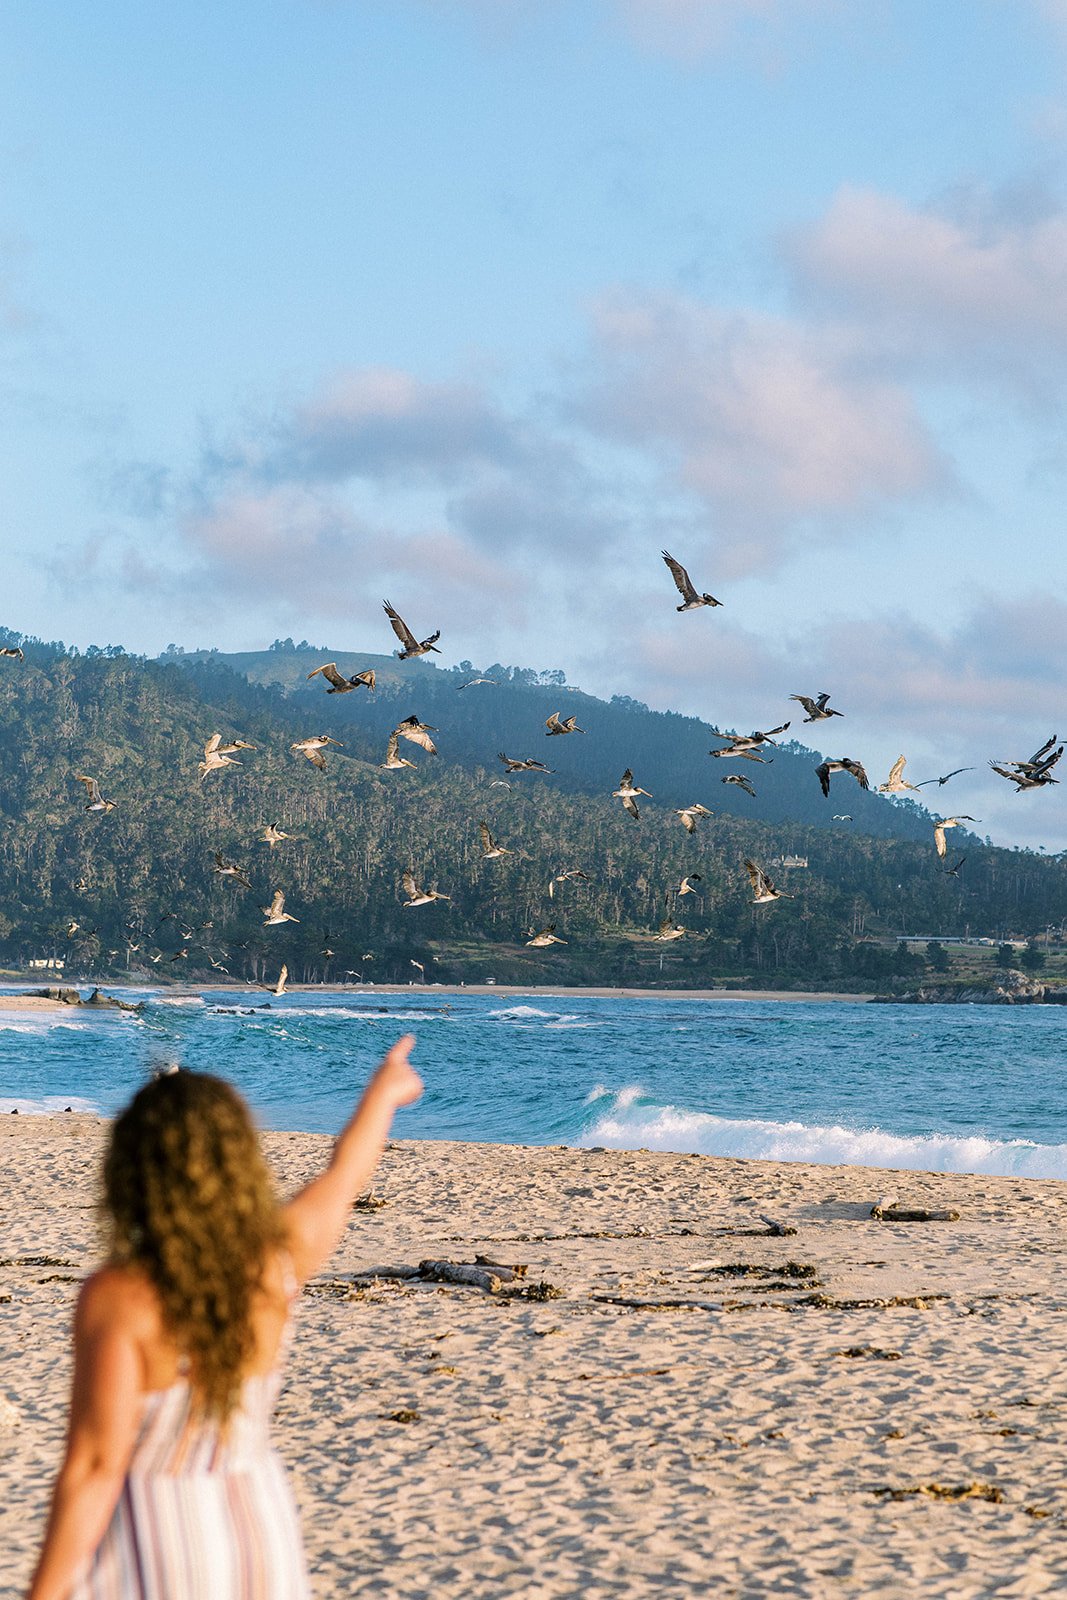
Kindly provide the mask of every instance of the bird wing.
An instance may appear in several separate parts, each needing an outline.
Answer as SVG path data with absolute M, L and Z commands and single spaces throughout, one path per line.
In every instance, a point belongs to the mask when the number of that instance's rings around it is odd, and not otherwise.
M 317 749 L 305 748 L 303 752 L 307 759 L 320 770 L 325 770 L 326 766 L 326 760 L 321 750 Z
M 376 688 L 376 674 L 374 669 L 367 669 L 355 675 L 354 682 L 367 688 L 372 691 Z
M 662 556 L 671 573 L 677 588 L 682 597 L 687 601 L 699 598 L 685 568 L 666 551 L 662 551 Z
M 278 889 L 274 894 L 268 912 L 269 917 L 276 917 L 283 911 L 285 899 L 284 892 Z
M 425 726 L 419 724 L 414 717 L 401 723 L 395 731 L 397 735 L 417 744 L 432 755 L 438 752 Z
M 773 736 L 788 730 L 790 723 L 788 719 L 785 723 L 764 733 L 758 735 L 760 741 L 769 741 Z M 754 733 L 753 738 L 758 737 Z
M 347 688 L 351 685 L 339 672 L 335 663 L 329 662 L 315 669 L 307 675 L 309 679 L 321 673 L 331 685 L 338 688 Z
M 560 719 L 558 712 L 553 712 L 546 721 L 545 725 L 550 733 L 561 733 L 565 731 Z
M 493 842 L 491 834 L 487 824 L 484 820 L 479 823 L 479 834 L 483 850 L 488 851 L 493 847 Z
M 89 800 L 93 801 L 100 798 L 100 794 L 98 784 L 96 779 L 85 775 L 75 775 L 75 780 L 81 783 L 85 786 Z
M 621 797 L 623 806 L 632 817 L 638 820 L 640 813 L 635 801 L 630 795 L 625 795 Z
M 842 762 L 842 766 L 854 777 L 862 789 L 869 790 L 869 781 L 866 772 L 861 763 L 846 757 Z
M 827 797 L 829 796 L 830 786 L 831 767 L 829 762 L 824 762 L 815 769 L 820 782 L 823 794 Z
M 1041 748 L 1034 753 L 1027 765 L 1038 763 L 1053 747 L 1057 741 L 1055 733 Z
M 696 825 L 696 820 L 690 811 L 679 811 L 679 815 L 684 826 L 687 832 L 691 834 L 695 831 Z
M 934 840 L 937 853 L 939 857 L 944 858 L 947 848 L 945 836 L 945 823 L 936 823 L 934 829 Z
M 418 642 L 404 621 L 389 603 L 384 600 L 383 605 L 394 632 L 405 648 L 418 648 Z
M 814 715 L 819 709 L 814 701 L 811 697 L 800 694 L 791 694 L 789 698 L 800 703 L 805 710 L 809 715 Z
M 424 652 L 432 647 L 440 636 L 441 630 L 438 629 L 424 640 L 419 643 L 419 649 Z
M 209 758 L 217 751 L 221 741 L 221 733 L 215 733 L 209 738 L 204 747 L 205 760 Z
M 626 769 L 623 774 L 620 780 L 619 787 L 624 790 L 632 787 L 633 781 L 633 774 L 631 769 Z
M 412 873 L 408 870 L 402 874 L 402 885 L 405 893 L 410 898 L 415 898 L 420 894 Z
M 766 881 L 763 871 L 755 862 L 747 858 L 743 861 L 754 892 L 758 894 L 762 892 L 763 885 Z
M 887 783 L 887 787 L 895 787 L 900 782 L 906 762 L 906 757 L 902 754 L 897 759 L 891 768 Z

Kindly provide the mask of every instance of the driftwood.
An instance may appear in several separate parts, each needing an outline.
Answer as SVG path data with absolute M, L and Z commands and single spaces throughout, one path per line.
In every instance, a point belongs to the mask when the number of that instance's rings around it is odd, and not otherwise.
M 508 1283 L 525 1278 L 528 1270 L 528 1265 L 520 1263 L 510 1264 L 502 1263 L 482 1254 L 476 1254 L 475 1263 L 479 1266 L 488 1269 L 499 1277 L 502 1282 Z
M 952 1209 L 931 1209 L 915 1207 L 904 1207 L 897 1205 L 897 1196 L 892 1194 L 881 1197 L 872 1208 L 870 1214 L 872 1219 L 893 1222 L 955 1221 L 960 1219 L 960 1213 Z
M 784 1237 L 796 1235 L 797 1229 L 793 1226 L 759 1213 L 759 1220 L 765 1224 L 768 1237 Z
M 491 1295 L 500 1295 L 502 1300 L 518 1298 L 539 1301 L 561 1298 L 564 1291 L 545 1281 L 532 1283 L 524 1282 L 529 1267 L 524 1263 L 504 1264 L 479 1255 L 473 1263 L 425 1258 L 418 1266 L 392 1265 L 369 1268 L 353 1273 L 348 1280 L 351 1284 L 368 1284 L 376 1280 L 418 1281 L 453 1284 L 478 1288 Z M 315 1284 L 309 1284 L 308 1289 L 315 1293 Z
M 483 1266 L 439 1260 L 425 1260 L 420 1262 L 417 1275 L 424 1280 L 477 1287 L 490 1294 L 497 1294 L 503 1284 L 499 1275 Z
M 1005 1496 L 999 1486 L 978 1482 L 956 1485 L 944 1485 L 938 1481 L 906 1487 L 875 1486 L 869 1492 L 896 1502 L 914 1496 L 921 1496 L 952 1501 L 967 1499 L 979 1499 L 996 1504 L 1004 1503 Z

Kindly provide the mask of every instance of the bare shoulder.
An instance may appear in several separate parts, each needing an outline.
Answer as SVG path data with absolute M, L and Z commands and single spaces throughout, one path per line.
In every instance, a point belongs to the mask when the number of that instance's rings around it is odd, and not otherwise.
M 136 1336 L 151 1335 L 159 1326 L 161 1318 L 158 1296 L 151 1282 L 143 1272 L 128 1266 L 107 1264 L 90 1275 L 83 1284 L 79 1293 L 75 1318 L 75 1330 L 79 1335 L 91 1336 L 108 1327 L 120 1326 Z

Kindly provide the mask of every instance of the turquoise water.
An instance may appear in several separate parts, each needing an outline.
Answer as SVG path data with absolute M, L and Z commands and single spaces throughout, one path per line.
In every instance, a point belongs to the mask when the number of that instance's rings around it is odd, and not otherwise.
M 295 994 L 264 1002 L 223 991 L 194 999 L 122 990 L 147 1002 L 140 1018 L 117 1014 L 25 1016 L 0 1009 L 0 1111 L 62 1111 L 64 1107 L 112 1112 L 128 1098 L 154 1063 L 170 1061 L 227 1075 L 242 1089 L 265 1127 L 335 1132 L 369 1072 L 395 1035 L 410 1030 L 419 1038 L 415 1058 L 428 1089 L 420 1103 L 401 1115 L 396 1132 L 411 1137 L 686 1150 L 777 1159 L 1067 1177 L 1067 1007 L 893 1006 L 868 1004 L 447 994 L 421 989 L 402 995 L 346 990 Z

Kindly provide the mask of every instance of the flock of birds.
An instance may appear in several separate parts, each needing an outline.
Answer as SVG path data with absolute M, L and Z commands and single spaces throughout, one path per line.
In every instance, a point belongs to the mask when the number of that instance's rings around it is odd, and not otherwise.
M 1065 751 L 1054 735 L 1027 760 L 989 762 L 994 772 L 1016 785 L 1016 793 L 1058 783 L 1052 772 Z M 788 719 L 772 729 L 744 734 L 719 734 L 720 746 L 709 751 L 711 758 L 766 765 L 771 759 L 766 752 L 791 725 Z M 390 772 L 417 766 L 400 752 L 401 740 L 436 756 L 435 728 L 411 714 L 390 731 L 381 770 Z M 201 784 L 213 773 L 243 763 L 235 757 L 256 747 L 239 737 L 225 744 L 216 732 L 206 742 L 198 768 Z M 439 629 L 420 641 L 388 600 L 383 607 L 401 647 L 396 654 L 401 661 L 438 652 Z M 721 601 L 694 586 L 685 567 L 665 550 L 661 553 L 681 597 L 678 613 L 722 605 Z M 372 668 L 345 677 L 333 661 L 315 667 L 307 678 L 323 677 L 330 695 L 376 689 L 376 674 Z M 901 754 L 876 792 L 886 796 L 919 791 L 932 783 L 942 787 L 961 773 L 976 770 L 967 766 L 915 784 L 905 778 L 906 757 Z M 863 763 L 845 755 L 822 761 L 815 769 L 823 795 L 829 797 L 832 777 L 847 773 L 865 792 L 871 788 Z M 329 746 L 343 748 L 342 742 L 323 732 L 292 743 L 290 753 L 325 771 Z M 767 905 L 786 896 L 757 861 L 744 859 L 754 905 Z M 844 715 L 829 703 L 829 693 L 789 695 L 804 711 L 803 723 L 816 724 Z M 640 816 L 638 797 L 653 798 L 627 767 L 612 795 L 635 822 Z M 411 910 L 451 898 L 437 889 L 420 887 L 412 869 L 402 873 L 403 907 Z M 86 790 L 85 811 L 109 813 L 118 802 L 103 795 L 96 776 L 75 774 Z M 553 770 L 536 757 L 514 757 L 500 750 L 498 757 L 508 775 L 527 772 L 547 774 Z M 946 831 L 976 819 L 963 813 L 933 820 L 934 846 L 940 860 L 947 855 Z M 299 921 L 285 909 L 285 894 L 279 888 L 262 911 L 266 928 Z M 545 724 L 547 738 L 583 734 L 575 716 L 552 712 Z M 552 921 L 539 929 L 527 929 L 526 946 L 536 949 L 565 944 Z M 689 835 L 714 812 L 699 802 L 673 810 Z M 478 824 L 483 859 L 499 859 L 513 852 L 495 837 L 484 820 Z M 214 873 L 251 889 L 251 884 L 240 867 L 216 851 Z M 653 938 L 671 943 L 685 936 L 687 929 L 667 914 Z M 549 898 L 554 898 L 557 885 L 591 879 L 581 868 L 568 868 L 555 875 L 548 884 Z M 755 797 L 757 790 L 748 773 L 730 773 L 719 780 Z M 677 899 L 699 894 L 700 873 L 688 873 L 673 892 Z M 272 823 L 260 835 L 271 850 L 291 836 Z M 188 930 L 173 961 L 187 957 L 194 930 Z M 458 686 L 462 691 L 497 680 L 477 676 Z M 0 647 L 0 656 L 24 660 L 21 647 Z M 284 965 L 274 993 L 284 993 L 289 970 Z M 941 870 L 956 877 L 967 858 Z M 82 926 L 72 919 L 67 933 L 71 938 Z M 211 967 L 224 973 L 227 969 L 211 955 Z M 852 821 L 850 813 L 837 813 L 833 820 Z M 491 786 L 512 787 L 503 779 L 496 779 Z

